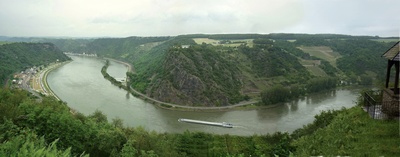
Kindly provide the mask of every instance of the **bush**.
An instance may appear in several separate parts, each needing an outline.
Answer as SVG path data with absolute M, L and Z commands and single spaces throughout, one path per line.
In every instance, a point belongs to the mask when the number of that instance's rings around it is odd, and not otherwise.
M 277 85 L 262 92 L 261 95 L 263 105 L 268 105 L 286 101 L 290 99 L 290 90 L 286 88 L 285 88 L 281 85 Z

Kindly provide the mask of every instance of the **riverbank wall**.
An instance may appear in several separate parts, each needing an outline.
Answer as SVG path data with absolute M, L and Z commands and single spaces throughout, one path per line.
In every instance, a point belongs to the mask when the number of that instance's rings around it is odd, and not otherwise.
M 72 61 L 68 61 L 64 62 L 53 65 L 49 67 L 44 70 L 43 71 L 41 75 L 41 79 L 40 83 L 42 88 L 43 88 L 43 92 L 44 90 L 46 94 L 54 97 L 58 100 L 61 101 L 61 100 L 52 90 L 48 84 L 47 79 L 48 74 L 52 72 L 54 70 L 61 67 L 62 66 L 71 62 Z

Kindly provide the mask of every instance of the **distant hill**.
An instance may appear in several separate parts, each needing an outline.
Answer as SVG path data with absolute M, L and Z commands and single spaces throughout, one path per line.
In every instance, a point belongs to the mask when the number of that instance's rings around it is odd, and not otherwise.
M 58 49 L 54 44 L 50 43 L 9 43 L 7 44 L 0 45 L 0 79 L 3 83 L 11 74 L 22 70 L 28 67 L 43 65 L 53 62 L 57 60 L 62 61 L 70 59 Z

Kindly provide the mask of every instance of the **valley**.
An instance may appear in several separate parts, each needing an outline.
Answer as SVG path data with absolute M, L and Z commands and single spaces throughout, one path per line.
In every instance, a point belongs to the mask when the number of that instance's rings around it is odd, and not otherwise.
M 174 37 L 135 37 L 111 39 L 67 40 L 58 39 L 57 44 L 64 49 L 51 52 L 72 61 L 47 73 L 47 80 L 49 87 L 61 100 L 46 96 L 36 102 L 37 97 L 17 89 L 0 89 L 0 113 L 4 118 L 0 126 L 1 133 L 16 132 L 14 136 L 3 138 L 13 143 L 18 143 L 18 138 L 39 135 L 47 138 L 33 139 L 34 142 L 55 143 L 68 154 L 80 154 L 86 152 L 91 155 L 100 155 L 125 154 L 127 149 L 140 150 L 141 155 L 169 154 L 175 156 L 197 155 L 202 152 L 215 155 L 228 154 L 265 155 L 302 155 L 306 156 L 323 154 L 362 155 L 369 154 L 382 155 L 391 155 L 399 153 L 392 137 L 396 131 L 395 121 L 391 120 L 380 122 L 370 119 L 368 115 L 360 109 L 359 94 L 364 85 L 380 84 L 385 63 L 379 58 L 366 58 L 370 55 L 379 56 L 384 48 L 394 43 L 349 37 L 339 40 L 325 39 L 326 35 L 309 35 L 320 40 L 303 40 L 303 34 L 289 40 L 285 34 L 275 35 L 186 35 Z M 104 79 L 101 70 L 108 59 L 109 64 L 106 73 L 115 79 L 128 78 L 127 85 L 140 93 L 143 97 L 137 97 Z M 179 123 L 179 118 L 196 119 L 214 122 L 227 122 L 233 124 L 234 128 L 227 128 Z M 386 144 L 384 149 L 370 141 L 367 146 L 377 148 L 372 150 L 362 150 L 366 142 L 372 140 Z M 50 64 L 39 59 L 31 63 L 23 59 L 22 65 L 31 65 Z M 337 142 L 324 146 L 317 144 L 333 139 Z M 63 52 L 86 54 L 78 56 L 64 56 Z M 26 135 L 14 130 L 28 131 L 36 130 Z M 378 136 L 383 137 L 378 140 L 364 136 Z M 247 102 L 252 104 L 242 107 L 237 106 Z M 362 151 L 349 151 L 350 146 Z M 3 76 L 10 77 L 13 72 L 9 71 Z M 49 44 L 43 44 L 44 51 L 49 48 Z M 158 102 L 161 108 L 148 102 Z M 371 131 L 365 132 L 371 127 L 376 128 Z M 48 146 L 40 144 L 38 149 Z M 191 108 L 182 111 L 177 108 Z M 30 82 L 33 87 L 37 80 Z M 16 49 L 7 49 L 6 53 Z M 225 110 L 235 106 L 234 110 Z M 3 142 L 2 147 L 10 143 Z M 80 129 L 79 134 L 73 132 Z M 16 67 L 21 65 L 17 62 Z

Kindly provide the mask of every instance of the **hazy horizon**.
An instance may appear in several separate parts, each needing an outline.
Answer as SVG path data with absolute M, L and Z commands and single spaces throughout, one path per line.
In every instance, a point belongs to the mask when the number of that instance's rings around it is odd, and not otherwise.
M 396 0 L 354 0 L 350 1 L 340 0 L 329 0 L 325 1 L 311 0 L 243 0 L 239 1 L 229 0 L 212 1 L 208 0 L 198 1 L 170 0 L 144 0 L 140 1 L 120 0 L 111 1 L 93 0 L 82 1 L 76 0 L 61 0 L 57 1 L 47 0 L 23 0 L 19 1 L 7 0 L 0 0 L 0 6 L 4 6 L 0 11 L 0 20 L 3 24 L 0 28 L 0 36 L 19 37 L 49 37 L 88 38 L 111 37 L 148 36 L 174 36 L 188 34 L 266 34 L 277 33 L 332 34 L 341 34 L 357 36 L 363 36 L 398 37 L 400 33 L 400 16 L 398 16 L 398 8 L 400 1 Z

